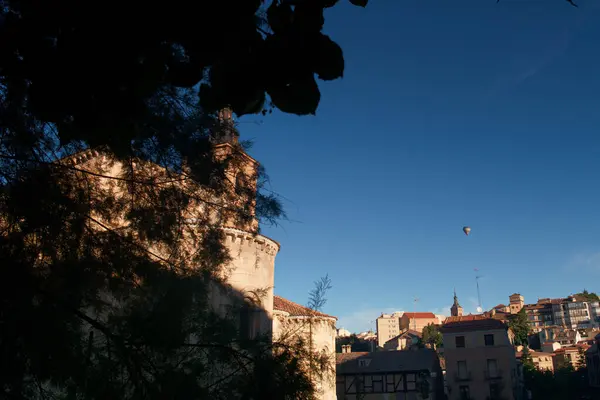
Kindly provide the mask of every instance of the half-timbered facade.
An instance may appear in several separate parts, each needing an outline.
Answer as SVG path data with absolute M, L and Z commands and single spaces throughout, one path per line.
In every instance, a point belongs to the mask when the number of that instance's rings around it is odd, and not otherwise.
M 444 399 L 443 378 L 438 356 L 435 352 L 429 349 L 420 349 L 407 351 L 384 351 L 369 353 L 365 352 L 337 354 L 336 365 L 336 391 L 338 400 L 353 400 L 357 399 L 372 400 L 391 400 Z

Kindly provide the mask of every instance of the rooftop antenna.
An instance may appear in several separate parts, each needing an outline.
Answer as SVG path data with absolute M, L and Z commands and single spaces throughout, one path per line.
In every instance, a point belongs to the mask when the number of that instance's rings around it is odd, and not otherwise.
M 478 303 L 477 312 L 479 313 L 483 312 L 483 309 L 481 300 L 479 284 L 479 279 L 483 276 L 478 275 L 479 269 L 475 268 L 474 270 L 476 273 L 476 278 L 475 276 L 477 289 L 478 299 Z

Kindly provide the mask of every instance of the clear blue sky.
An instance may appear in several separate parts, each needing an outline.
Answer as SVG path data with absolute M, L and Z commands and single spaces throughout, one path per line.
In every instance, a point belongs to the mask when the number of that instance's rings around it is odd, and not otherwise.
M 314 281 L 328 272 L 334 283 L 323 311 L 339 317 L 338 326 L 355 331 L 367 330 L 381 311 L 413 309 L 413 296 L 419 297 L 418 310 L 441 312 L 451 305 L 454 286 L 467 312 L 476 312 L 475 268 L 480 268 L 482 301 L 485 309 L 508 300 L 508 295 L 519 291 L 529 303 L 540 297 L 559 297 L 584 289 L 600 291 L 600 1 L 580 0 L 578 10 L 562 0 L 490 0 L 462 1 L 372 0 L 366 10 L 350 6 L 343 0 L 326 15 L 326 30 L 344 49 L 346 68 L 344 79 L 321 84 L 322 100 L 315 118 L 278 114 L 241 118 L 242 138 L 256 140 L 251 154 L 264 164 L 271 178 L 272 189 L 285 197 L 284 204 L 290 220 L 263 232 L 283 244 L 276 261 L 275 293 L 305 305 Z M 467 239 L 460 229 L 469 224 L 473 232 Z

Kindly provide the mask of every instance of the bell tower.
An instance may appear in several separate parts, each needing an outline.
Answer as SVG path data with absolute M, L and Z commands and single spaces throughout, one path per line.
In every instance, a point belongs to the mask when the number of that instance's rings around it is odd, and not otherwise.
M 233 118 L 233 111 L 228 107 L 218 111 L 217 116 L 216 126 L 211 136 L 212 141 L 216 144 L 228 143 L 233 144 L 238 142 L 239 137 L 239 133 L 235 125 Z
M 255 232 L 258 228 L 258 221 L 256 217 L 256 196 L 259 168 L 259 163 L 246 153 L 239 142 L 239 132 L 235 125 L 232 109 L 227 107 L 218 111 L 216 122 L 210 136 L 211 141 L 214 147 L 214 155 L 217 160 L 224 162 L 226 176 L 231 188 L 227 196 L 229 205 L 229 211 L 224 211 L 225 214 L 232 214 L 224 218 L 223 225 Z
M 462 316 L 463 314 L 463 309 L 460 305 L 457 297 L 455 289 L 454 291 L 454 302 L 451 308 L 451 316 Z

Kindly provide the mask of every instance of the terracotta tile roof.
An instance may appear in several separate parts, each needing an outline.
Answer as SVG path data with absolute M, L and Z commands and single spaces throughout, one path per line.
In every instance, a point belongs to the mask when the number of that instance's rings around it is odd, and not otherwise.
M 502 308 L 506 308 L 506 305 L 502 304 L 499 304 L 494 307 L 493 308 L 493 309 Z
M 444 325 L 448 323 L 467 321 L 471 321 L 478 320 L 486 319 L 490 318 L 486 316 L 481 314 L 474 314 L 476 315 L 468 314 L 470 315 L 456 316 L 450 316 L 445 319 L 443 323 Z
M 351 352 L 349 353 L 336 353 L 336 364 L 341 364 L 358 358 L 370 354 L 369 352 Z
M 548 357 L 553 357 L 557 354 L 553 353 L 544 352 L 532 351 L 530 349 L 530 355 L 533 357 L 547 356 Z M 522 352 L 516 352 L 516 358 L 519 359 L 522 357 Z
M 523 307 L 526 309 L 530 310 L 539 309 L 537 310 L 546 308 L 547 307 L 543 304 L 528 304 Z
M 510 314 L 504 312 L 498 311 L 494 312 L 496 313 L 488 312 L 483 313 L 484 316 L 488 318 L 491 318 L 503 321 L 507 321 Z
M 273 303 L 273 310 L 287 312 L 290 316 L 295 317 L 310 317 L 312 316 L 338 319 L 336 317 L 316 311 L 291 301 L 283 298 L 279 296 L 274 296 Z
M 421 318 L 426 319 L 424 318 L 431 319 L 436 319 L 435 315 L 431 312 L 406 312 L 402 315 L 407 317 L 409 318 L 413 318 L 417 319 Z
M 439 360 L 438 356 L 433 350 L 427 349 L 418 349 L 420 350 L 400 351 L 381 351 L 370 353 L 336 353 L 336 374 L 341 375 L 347 374 L 349 375 L 371 373 L 385 373 L 405 371 L 440 371 Z M 362 359 L 369 360 L 368 365 L 364 366 L 360 366 L 358 361 Z
M 392 340 L 407 337 L 411 335 L 420 338 L 422 337 L 422 334 L 419 332 L 411 329 L 407 329 L 409 330 L 405 331 L 391 339 L 389 340 Z
M 483 316 L 466 316 L 469 317 L 481 317 L 478 318 L 458 320 L 444 323 L 440 330 L 443 333 L 454 333 L 474 331 L 496 330 L 507 329 L 507 325 L 501 321 Z

